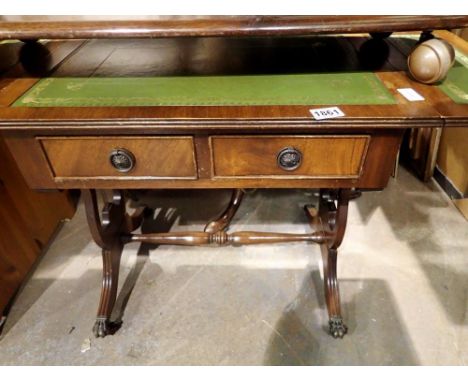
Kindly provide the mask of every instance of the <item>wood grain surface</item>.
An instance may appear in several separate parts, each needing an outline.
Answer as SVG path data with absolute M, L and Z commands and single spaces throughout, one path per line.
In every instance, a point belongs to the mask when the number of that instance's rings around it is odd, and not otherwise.
M 75 209 L 74 205 L 67 192 L 51 192 L 43 193 L 31 190 L 27 185 L 4 141 L 0 138 L 0 251 L 0 313 L 1 313 L 35 263 L 55 232 L 61 220 L 73 216 Z
M 312 73 L 337 73 L 351 71 L 369 71 L 374 73 L 397 101 L 395 105 L 341 105 L 345 117 L 336 120 L 320 121 L 312 120 L 308 105 L 216 106 L 96 107 L 58 107 L 52 108 L 0 107 L 0 130 L 25 129 L 38 132 L 55 130 L 68 134 L 80 129 L 98 129 L 101 134 L 117 133 L 121 134 L 142 133 L 180 133 L 210 129 L 229 131 L 250 130 L 257 128 L 268 129 L 275 131 L 314 128 L 344 128 L 349 129 L 376 128 L 441 127 L 440 115 L 434 108 L 434 104 L 443 93 L 437 88 L 415 83 L 404 72 L 406 65 L 406 56 L 392 43 L 392 39 L 374 41 L 364 37 L 318 37 L 249 39 L 243 38 L 211 38 L 148 40 L 92 40 L 75 47 L 73 53 L 62 57 L 55 47 L 49 50 L 51 63 L 61 60 L 50 75 L 57 77 L 85 78 L 90 76 L 97 77 L 166 76 L 195 76 Z M 8 84 L 0 94 L 4 98 L 3 105 L 7 106 L 12 103 L 37 81 L 37 77 L 27 72 L 33 63 L 24 68 L 20 62 L 8 78 Z M 426 98 L 428 102 L 409 102 L 395 90 L 402 87 L 412 87 Z M 53 42 L 63 47 L 69 42 Z M 26 43 L 24 50 L 30 49 Z M 230 61 L 224 57 L 234 57 Z M 329 105 L 313 105 L 319 107 Z
M 84 18 L 74 18 L 69 16 L 53 17 L 34 17 L 18 19 L 14 17 L 3 16 L 0 22 L 0 39 L 32 39 L 47 38 L 54 39 L 69 38 L 140 38 L 198 36 L 256 36 L 303 35 L 321 33 L 340 33 L 385 32 L 424 30 L 459 28 L 468 25 L 468 17 L 464 16 L 161 16 L 141 18 L 121 17 L 112 17 L 107 20 L 97 20 L 92 17 Z
M 78 43 L 67 55 L 62 52 L 70 48 L 65 41 L 53 43 L 48 50 L 51 62 L 60 62 L 44 75 L 60 78 L 176 76 L 251 75 L 265 73 L 270 75 L 296 73 L 338 73 L 348 71 L 366 71 L 374 73 L 397 101 L 392 105 L 340 105 L 345 117 L 322 121 L 313 120 L 308 105 L 104 107 L 9 107 L 27 88 L 21 80 L 26 78 L 33 85 L 37 79 L 21 62 L 14 64 L 8 77 L 2 78 L 4 106 L 0 108 L 0 128 L 9 146 L 31 186 L 37 188 L 198 188 L 279 187 L 330 188 L 343 187 L 380 188 L 385 186 L 391 173 L 403 131 L 409 128 L 442 128 L 448 123 L 444 115 L 450 114 L 450 123 L 467 124 L 466 105 L 457 105 L 437 87 L 415 83 L 405 72 L 407 54 L 398 42 L 409 37 L 396 35 L 393 39 L 377 40 L 362 36 L 344 37 L 328 36 L 249 39 L 237 37 L 225 38 L 173 38 L 149 40 L 92 40 Z M 367 154 L 358 175 L 348 179 L 339 170 L 332 179 L 294 178 L 284 182 L 280 175 L 249 175 L 231 179 L 214 175 L 215 164 L 210 149 L 210 137 L 227 136 L 370 135 Z M 137 176 L 102 173 L 102 163 L 109 164 L 104 154 L 99 165 L 92 160 L 93 154 L 89 153 L 88 164 L 75 173 L 80 166 L 64 170 L 57 163 L 52 166 L 38 138 L 73 138 L 94 137 L 98 142 L 125 137 L 129 140 L 173 136 L 191 137 L 193 144 L 189 151 L 193 156 L 190 174 L 184 172 L 185 179 L 176 179 L 179 175 L 167 167 L 164 179 L 141 173 Z M 402 97 L 396 89 L 412 87 L 426 99 L 422 102 L 411 102 Z M 67 176 L 55 176 L 53 166 L 62 171 Z M 81 147 L 74 153 L 83 160 L 79 154 L 87 149 Z M 65 47 L 59 55 L 59 46 Z M 216 161 L 224 156 L 218 153 Z
M 81 178 L 108 177 L 117 179 L 122 177 L 139 178 L 196 178 L 197 174 L 192 137 L 121 137 L 108 137 L 104 139 L 96 137 L 42 137 L 38 138 L 43 147 L 55 177 L 62 178 Z M 109 157 L 112 151 L 117 149 L 125 149 L 132 153 L 136 160 L 134 168 L 126 173 L 119 172 L 111 165 Z
M 360 175 L 365 154 L 369 141 L 370 136 L 264 136 L 260 137 L 246 136 L 231 137 L 219 136 L 211 138 L 214 172 L 214 177 L 250 177 L 277 176 L 293 178 L 309 177 L 314 178 L 356 178 Z M 284 170 L 277 165 L 277 157 L 281 150 L 286 148 L 293 148 L 302 154 L 301 164 L 297 169 L 290 171 Z

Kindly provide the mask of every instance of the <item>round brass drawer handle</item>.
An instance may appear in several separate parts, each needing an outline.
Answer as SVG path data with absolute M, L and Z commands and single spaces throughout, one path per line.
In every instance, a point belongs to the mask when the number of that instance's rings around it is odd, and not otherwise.
M 136 161 L 134 155 L 129 151 L 125 149 L 120 148 L 114 150 L 110 153 L 109 158 L 111 165 L 118 171 L 124 173 L 131 171 L 134 167 Z
M 280 168 L 287 171 L 292 171 L 296 169 L 301 165 L 302 157 L 302 153 L 298 150 L 294 148 L 290 147 L 286 147 L 279 152 L 277 156 L 277 163 Z

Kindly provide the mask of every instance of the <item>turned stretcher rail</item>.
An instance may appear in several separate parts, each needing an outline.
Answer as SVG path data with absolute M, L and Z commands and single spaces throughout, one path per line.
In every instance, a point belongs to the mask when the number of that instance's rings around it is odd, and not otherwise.
M 214 244 L 221 245 L 232 245 L 261 244 L 291 242 L 312 242 L 321 244 L 331 237 L 331 233 L 324 231 L 319 231 L 311 233 L 300 234 L 259 232 L 247 231 L 228 233 L 221 231 L 216 233 L 202 232 L 175 232 L 165 233 L 145 234 L 123 235 L 122 239 L 124 243 L 135 242 L 139 242 L 162 245 L 160 244 L 193 246 Z

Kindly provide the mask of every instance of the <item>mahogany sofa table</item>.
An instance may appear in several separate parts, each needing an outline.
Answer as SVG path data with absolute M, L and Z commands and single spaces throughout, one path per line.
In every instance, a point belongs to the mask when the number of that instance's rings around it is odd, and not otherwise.
M 116 330 L 119 324 L 109 321 L 116 298 L 120 258 L 124 244 L 131 242 L 177 245 L 235 245 L 301 241 L 320 244 L 323 258 L 325 292 L 329 317 L 329 331 L 335 337 L 343 337 L 348 329 L 342 319 L 336 270 L 338 249 L 345 233 L 348 203 L 363 191 L 384 189 L 392 173 L 403 134 L 409 128 L 465 127 L 468 121 L 466 68 L 463 64 L 466 47 L 453 38 L 459 61 L 443 83 L 430 86 L 415 82 L 406 74 L 406 55 L 418 42 L 418 36 L 398 35 L 386 39 L 364 35 L 343 36 L 318 34 L 369 32 L 382 33 L 415 29 L 427 31 L 466 25 L 467 17 L 357 17 L 351 20 L 341 17 L 287 17 L 176 18 L 119 22 L 99 21 L 0 22 L 0 39 L 21 39 L 28 42 L 4 41 L 0 46 L 0 56 L 5 57 L 19 47 L 19 61 L 0 80 L 0 131 L 31 188 L 38 189 L 81 189 L 93 238 L 103 251 L 103 284 L 94 334 L 101 337 Z M 132 215 L 127 214 L 126 203 L 138 189 L 192 189 L 233 189 L 230 204 L 200 232 L 136 234 L 143 218 L 142 210 Z M 307 188 L 320 190 L 318 202 L 304 207 L 313 229 L 307 234 L 228 231 L 229 224 L 241 202 L 245 188 Z M 344 114 L 338 118 L 314 119 L 313 109 L 336 107 Z M 425 99 L 411 102 L 396 89 L 411 88 Z M 98 207 L 98 194 L 101 190 L 107 199 L 101 213 Z M 43 38 L 63 40 L 36 41 Z

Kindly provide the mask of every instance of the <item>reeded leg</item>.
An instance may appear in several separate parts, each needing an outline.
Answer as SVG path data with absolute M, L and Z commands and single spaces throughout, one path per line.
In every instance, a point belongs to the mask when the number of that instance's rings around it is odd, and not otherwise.
M 110 321 L 110 319 L 117 295 L 118 280 L 120 264 L 120 260 L 123 246 L 120 240 L 116 240 L 110 249 L 102 249 L 103 267 L 103 276 L 101 294 L 96 321 L 96 322 L 92 330 L 96 337 L 103 337 L 114 332 L 120 325 L 120 323 L 114 323 Z
M 121 238 L 121 232 L 129 229 L 128 222 L 125 212 L 125 203 L 121 192 L 113 192 L 111 196 L 111 200 L 105 203 L 102 214 L 102 219 L 99 214 L 97 195 L 96 190 L 84 190 L 83 194 L 88 222 L 93 237 L 97 244 L 102 248 L 103 268 L 103 276 L 101 294 L 97 316 L 93 331 L 96 337 L 103 337 L 114 332 L 118 329 L 121 323 L 114 323 L 110 321 L 111 314 L 116 300 L 121 253 L 123 249 L 123 244 Z
M 228 227 L 231 221 L 238 209 L 241 203 L 244 193 L 243 189 L 235 189 L 233 191 L 231 199 L 226 209 L 217 219 L 210 222 L 205 226 L 204 232 L 213 233 L 219 232 L 223 230 Z
M 324 276 L 324 284 L 325 296 L 329 318 L 329 332 L 335 338 L 342 338 L 347 332 L 347 328 L 343 321 L 341 314 L 339 287 L 337 276 L 337 262 L 338 248 L 342 241 L 346 227 L 348 204 L 349 200 L 354 198 L 360 195 L 360 193 L 352 190 L 321 190 L 319 198 L 319 205 L 318 209 L 306 207 L 306 211 L 314 228 L 329 233 L 328 238 L 321 246 Z
M 329 333 L 335 338 L 343 338 L 347 331 L 347 327 L 344 323 L 341 314 L 341 309 L 339 287 L 336 270 L 337 266 L 337 250 L 335 249 L 326 248 L 326 244 L 321 246 L 322 251 L 322 255 L 324 275 L 324 282 L 325 296 L 327 304 L 327 308 L 329 317 Z

